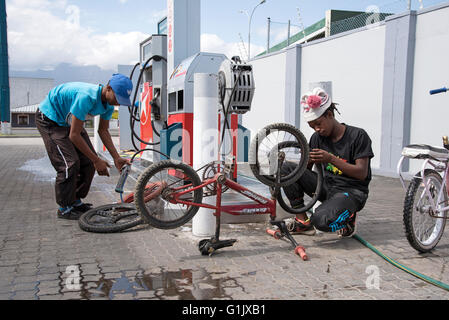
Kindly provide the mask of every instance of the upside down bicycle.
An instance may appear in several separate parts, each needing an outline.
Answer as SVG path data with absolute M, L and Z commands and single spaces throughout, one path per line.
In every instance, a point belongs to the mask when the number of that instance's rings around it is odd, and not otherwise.
M 214 176 L 201 179 L 195 170 L 191 167 L 179 161 L 167 160 L 159 162 L 150 166 L 139 176 L 134 193 L 136 209 L 145 221 L 156 228 L 165 229 L 171 229 L 179 227 L 191 220 L 201 207 L 213 210 L 216 220 L 215 235 L 210 239 L 204 239 L 199 242 L 199 249 L 202 255 L 210 255 L 220 248 L 232 246 L 237 239 L 220 240 L 220 218 L 222 211 L 234 215 L 269 214 L 271 224 L 277 227 L 276 231 L 268 228 L 267 232 L 275 238 L 287 240 L 293 245 L 295 252 L 304 260 L 308 259 L 305 249 L 295 241 L 287 229 L 285 222 L 276 220 L 276 202 L 289 213 L 296 213 L 305 212 L 311 208 L 318 199 L 322 184 L 323 176 L 321 165 L 315 166 L 318 177 L 318 182 L 315 192 L 308 202 L 301 208 L 291 208 L 282 196 L 281 188 L 289 185 L 298 180 L 307 167 L 309 152 L 308 144 L 303 134 L 292 125 L 281 123 L 270 125 L 261 130 L 253 140 L 250 147 L 249 160 L 251 171 L 258 180 L 269 187 L 271 192 L 271 200 L 248 189 L 234 181 L 230 178 L 235 167 L 236 161 L 235 157 L 228 158 L 224 163 L 219 161 L 209 164 L 214 167 Z M 254 202 L 250 204 L 222 205 L 222 193 L 225 188 L 233 190 Z M 282 164 L 287 161 L 294 163 L 294 170 L 286 174 L 281 174 Z M 216 205 L 202 203 L 204 196 L 216 196 Z M 151 193 L 144 192 L 151 187 Z

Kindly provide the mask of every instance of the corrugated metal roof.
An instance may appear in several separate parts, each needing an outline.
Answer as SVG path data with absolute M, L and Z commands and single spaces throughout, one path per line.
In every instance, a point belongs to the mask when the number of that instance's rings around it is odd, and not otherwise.
M 30 105 L 26 106 L 18 107 L 11 110 L 11 113 L 35 113 L 39 106 L 39 104 L 33 104 L 35 105 Z

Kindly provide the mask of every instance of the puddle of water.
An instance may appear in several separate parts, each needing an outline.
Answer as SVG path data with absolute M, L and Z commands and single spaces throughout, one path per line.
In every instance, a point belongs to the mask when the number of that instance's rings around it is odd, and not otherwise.
M 20 167 L 16 169 L 19 170 L 29 172 L 33 174 L 35 181 L 55 181 L 56 176 L 56 172 L 53 167 L 48 157 L 47 156 L 39 159 L 31 159 L 26 162 Z
M 145 273 L 130 277 L 127 277 L 122 270 L 120 278 L 112 279 L 105 279 L 103 273 L 101 280 L 94 282 L 84 282 L 81 278 L 81 297 L 84 299 L 91 299 L 97 297 L 112 299 L 119 294 L 129 294 L 136 299 L 139 292 L 149 292 L 145 297 L 163 300 L 169 298 L 174 298 L 184 300 L 233 299 L 230 295 L 226 293 L 225 289 L 230 288 L 240 288 L 244 293 L 244 288 L 239 284 L 235 278 L 227 277 L 223 276 L 224 272 L 208 272 L 204 269 L 194 270 L 189 269 L 176 271 L 165 271 L 162 267 L 160 272 L 147 274 Z M 61 291 L 65 282 L 61 280 Z
M 56 172 L 52 165 L 48 156 L 38 159 L 31 159 L 27 161 L 20 167 L 15 170 L 18 170 L 28 172 L 34 174 L 34 181 L 45 182 L 50 182 L 54 183 L 56 178 Z M 92 185 L 91 192 L 110 192 L 110 196 L 115 200 L 113 201 L 118 201 L 115 193 L 112 192 L 116 182 L 116 178 L 112 174 L 114 170 L 110 170 L 111 178 L 111 183 L 103 183 L 95 181 Z

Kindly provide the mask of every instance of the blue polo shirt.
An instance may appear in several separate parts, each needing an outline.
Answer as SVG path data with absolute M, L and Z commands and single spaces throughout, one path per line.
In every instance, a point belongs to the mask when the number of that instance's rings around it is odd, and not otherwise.
M 71 114 L 81 121 L 85 121 L 88 114 L 95 116 L 100 115 L 101 118 L 105 120 L 111 120 L 114 109 L 115 108 L 107 103 L 103 104 L 101 100 L 101 93 L 103 86 L 79 82 L 71 82 L 69 83 L 61 84 L 50 91 L 46 98 L 41 103 L 39 108 L 42 113 L 60 126 L 68 127 L 71 123 Z

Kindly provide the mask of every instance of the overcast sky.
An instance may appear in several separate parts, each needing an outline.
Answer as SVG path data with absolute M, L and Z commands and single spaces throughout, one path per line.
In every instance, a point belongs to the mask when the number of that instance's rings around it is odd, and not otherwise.
M 77 65 L 97 65 L 105 69 L 115 69 L 118 64 L 134 64 L 138 59 L 138 44 L 148 36 L 157 32 L 156 23 L 166 15 L 166 0 L 6 0 L 10 65 L 11 70 L 51 69 L 60 63 L 65 62 Z M 260 5 L 254 13 L 251 28 L 251 51 L 253 55 L 265 50 L 267 39 L 267 17 L 272 19 L 271 45 L 287 39 L 287 22 L 290 18 L 292 25 L 292 34 L 299 31 L 300 22 L 297 11 L 299 7 L 302 23 L 306 27 L 324 18 L 326 9 L 365 11 L 379 10 L 383 12 L 400 13 L 407 9 L 407 0 L 267 0 L 265 4 Z M 242 54 L 238 44 L 244 42 L 247 47 L 248 31 L 248 17 L 243 11 L 250 13 L 261 0 L 202 0 L 201 15 L 201 51 L 224 53 L 229 56 Z M 449 0 L 423 0 L 422 4 L 426 7 L 445 2 Z M 420 4 L 419 0 L 413 0 L 413 9 L 418 9 Z

